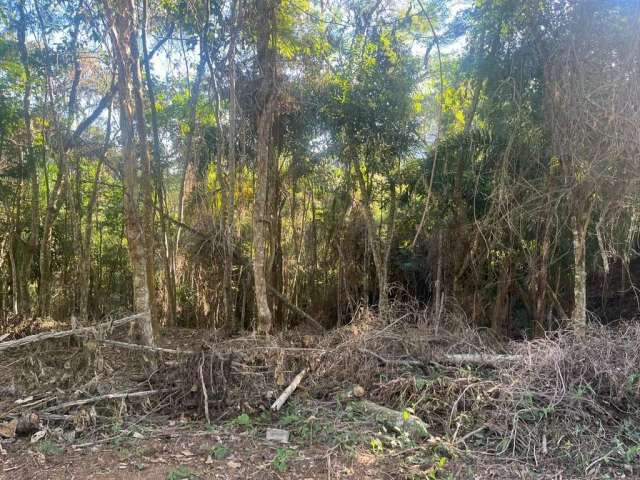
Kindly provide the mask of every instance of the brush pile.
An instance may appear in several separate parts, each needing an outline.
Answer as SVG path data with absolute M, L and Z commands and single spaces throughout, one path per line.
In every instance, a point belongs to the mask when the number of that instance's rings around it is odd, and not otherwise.
M 467 328 L 452 315 L 436 325 L 423 310 L 397 312 L 393 321 L 384 322 L 368 311 L 362 311 L 350 325 L 316 336 L 293 332 L 270 338 L 250 336 L 203 342 L 199 335 L 190 350 L 170 348 L 121 350 L 125 342 L 101 342 L 100 337 L 75 344 L 66 339 L 43 342 L 2 356 L 0 423 L 35 414 L 47 422 L 71 422 L 82 412 L 94 425 L 115 418 L 142 418 L 152 414 L 197 416 L 215 422 L 237 416 L 239 412 L 266 411 L 297 375 L 301 381 L 291 398 L 340 404 L 360 399 L 402 412 L 408 410 L 426 423 L 430 435 L 444 439 L 451 452 L 514 457 L 533 464 L 570 462 L 587 472 L 607 463 L 634 470 L 640 457 L 640 326 L 592 327 L 582 336 L 562 331 L 542 340 L 504 344 L 484 333 Z M 357 399 L 347 393 L 357 391 Z

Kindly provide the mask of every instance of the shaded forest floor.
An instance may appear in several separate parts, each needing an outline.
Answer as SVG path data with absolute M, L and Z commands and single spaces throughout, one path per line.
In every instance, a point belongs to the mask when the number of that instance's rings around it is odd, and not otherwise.
M 130 351 L 100 341 L 107 337 L 129 343 L 127 330 L 98 333 L 81 344 L 75 339 L 51 340 L 0 354 L 0 479 L 132 478 L 147 479 L 286 478 L 301 479 L 376 478 L 439 479 L 640 478 L 640 328 L 634 325 L 613 330 L 598 327 L 578 342 L 569 334 L 531 343 L 501 344 L 487 335 L 450 322 L 431 326 L 415 312 L 396 316 L 398 320 L 384 325 L 367 312 L 347 327 L 320 335 L 297 330 L 272 338 L 241 337 L 221 340 L 209 331 L 174 329 L 164 332 L 159 344 L 175 353 Z M 278 413 L 268 407 L 297 373 L 307 371 L 300 385 Z M 12 435 L 5 431 L 10 423 L 36 414 L 36 424 Z M 279 443 L 265 438 L 268 427 L 289 431 L 289 443 Z M 385 413 L 370 411 L 365 405 L 388 407 L 402 418 L 400 424 Z M 122 392 L 156 392 L 144 396 L 110 399 L 105 396 Z M 411 419 L 420 417 L 427 429 L 416 436 Z M 206 422 L 204 391 L 211 424 Z

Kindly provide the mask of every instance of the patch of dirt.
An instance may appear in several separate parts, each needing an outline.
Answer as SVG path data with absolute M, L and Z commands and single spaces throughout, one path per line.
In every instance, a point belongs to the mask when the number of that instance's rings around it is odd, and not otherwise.
M 101 445 L 78 448 L 51 443 L 32 444 L 26 438 L 5 446 L 6 453 L 0 456 L 0 479 L 30 480 L 35 478 L 56 480 L 79 479 L 143 479 L 147 480 L 210 479 L 324 479 L 395 478 L 382 456 L 377 456 L 361 447 L 348 452 L 319 443 L 306 444 L 298 438 L 287 444 L 280 444 L 265 440 L 263 429 L 243 429 L 224 426 L 202 430 L 203 424 L 198 423 L 175 429 L 159 427 L 145 429 L 143 438 L 127 438 Z

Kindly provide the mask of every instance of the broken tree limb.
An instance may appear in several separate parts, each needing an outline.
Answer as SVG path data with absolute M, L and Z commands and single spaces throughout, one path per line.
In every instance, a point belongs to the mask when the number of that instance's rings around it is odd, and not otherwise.
M 102 323 L 94 326 L 84 327 L 76 329 L 54 332 L 44 332 L 14 340 L 2 342 L 0 344 L 0 352 L 10 349 L 46 340 L 58 338 L 62 338 L 75 335 L 85 335 L 92 332 L 100 328 L 111 328 L 124 325 L 148 315 L 147 311 L 116 320 Z
M 296 389 L 305 375 L 307 371 L 306 367 L 299 373 L 296 376 L 286 389 L 282 393 L 271 406 L 271 410 L 275 411 L 279 411 L 287 400 Z
M 367 349 L 359 348 L 360 352 L 368 354 L 376 358 L 386 364 L 394 365 L 413 366 L 422 366 L 425 364 L 419 360 L 413 359 L 389 359 L 382 356 L 374 352 Z
M 447 354 L 438 357 L 438 361 L 459 365 L 469 364 L 470 365 L 489 366 L 496 367 L 511 363 L 521 362 L 524 358 L 520 355 L 492 354 Z
M 284 305 L 298 314 L 303 317 L 311 323 L 317 328 L 322 331 L 326 331 L 325 327 L 324 327 L 316 320 L 297 306 L 289 301 L 286 297 L 279 292 L 273 287 L 267 283 L 267 289 L 281 301 Z
M 170 391 L 166 389 L 158 389 L 154 390 L 133 392 L 128 392 L 109 394 L 73 401 L 66 402 L 61 404 L 50 407 L 44 410 L 44 412 L 51 412 L 65 409 L 71 407 L 94 403 L 105 400 L 107 400 L 137 398 L 142 398 L 152 396 L 159 393 Z

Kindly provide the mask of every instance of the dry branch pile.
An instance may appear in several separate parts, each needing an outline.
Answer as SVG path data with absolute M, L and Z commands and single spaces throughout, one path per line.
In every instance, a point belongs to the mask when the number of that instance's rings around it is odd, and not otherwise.
M 141 417 L 154 413 L 197 416 L 214 422 L 246 412 L 266 411 L 283 391 L 296 400 L 314 398 L 341 404 L 354 398 L 349 392 L 356 391 L 369 402 L 401 412 L 409 408 L 426 423 L 429 433 L 448 439 L 452 449 L 515 456 L 537 463 L 576 461 L 584 469 L 593 469 L 603 462 L 633 463 L 640 449 L 640 325 L 614 328 L 594 327 L 581 337 L 561 332 L 548 339 L 502 345 L 459 324 L 433 325 L 422 312 L 408 312 L 383 325 L 376 316 L 365 310 L 351 324 L 315 337 L 294 332 L 278 337 L 242 337 L 206 342 L 188 350 L 136 348 L 123 341 L 85 342 L 69 349 L 69 339 L 54 339 L 11 357 L 4 355 L 2 364 L 11 366 L 12 376 L 2 378 L 7 393 L 0 400 L 0 421 L 14 420 L 36 412 L 43 422 L 77 422 L 76 417 L 84 415 L 89 423 L 108 418 Z M 155 362 L 141 361 L 152 356 Z M 149 364 L 159 365 L 151 372 Z

